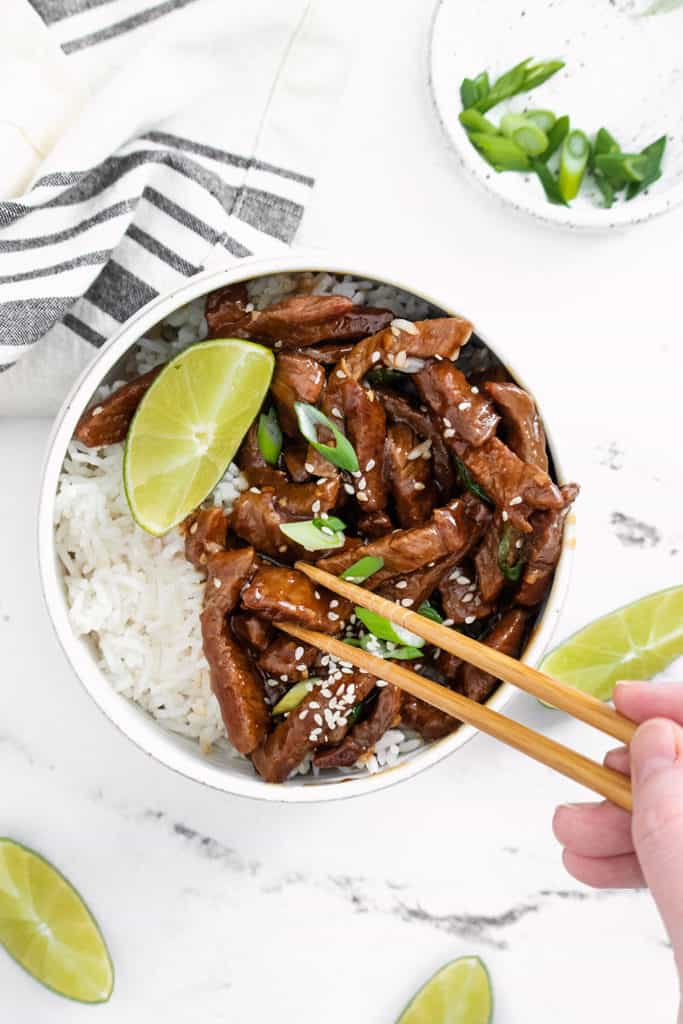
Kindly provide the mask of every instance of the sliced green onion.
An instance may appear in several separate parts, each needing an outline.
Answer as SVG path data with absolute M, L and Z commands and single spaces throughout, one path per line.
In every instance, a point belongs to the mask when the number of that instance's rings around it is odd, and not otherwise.
M 542 159 L 546 162 L 556 153 L 564 141 L 570 129 L 570 118 L 566 115 L 562 115 L 555 123 L 548 133 L 548 145 L 546 150 L 542 155 Z
M 341 532 L 346 529 L 346 525 L 340 518 L 333 516 L 329 516 L 325 517 L 317 517 L 312 520 L 314 526 L 324 531 L 328 529 L 334 532 Z
M 424 651 L 414 645 L 405 645 L 392 642 L 384 641 L 371 634 L 363 633 L 359 641 L 360 647 L 369 653 L 386 660 L 405 660 L 423 657 Z
M 376 556 L 364 556 L 350 566 L 340 574 L 340 578 L 355 583 L 363 582 L 378 571 L 384 566 L 384 558 Z
M 357 721 L 362 711 L 363 707 L 363 701 L 353 706 L 346 716 L 348 727 L 353 726 Z
M 459 481 L 462 487 L 474 494 L 486 502 L 490 504 L 491 500 L 479 485 L 475 482 L 466 466 L 462 460 L 455 456 L 453 456 L 457 474 Z
M 460 112 L 459 119 L 463 126 L 469 131 L 475 131 L 482 132 L 486 134 L 497 135 L 498 130 L 495 124 L 487 119 L 475 109 L 467 109 Z
M 276 410 L 274 406 L 266 413 L 262 413 L 259 417 L 257 432 L 257 440 L 260 451 L 265 461 L 272 465 L 276 464 L 282 449 L 283 441 L 283 435 L 279 423 Z
M 532 121 L 547 135 L 551 130 L 556 122 L 556 116 L 552 111 L 543 109 L 528 110 L 525 114 L 526 118 Z
M 272 709 L 273 716 L 278 716 L 290 712 L 298 707 L 303 701 L 308 693 L 312 692 L 314 685 L 322 681 L 318 678 L 311 678 L 301 681 L 292 686 L 276 705 Z
M 559 188 L 564 199 L 568 201 L 576 197 L 579 191 L 590 156 L 590 144 L 586 135 L 583 131 L 574 130 L 567 135 L 562 146 L 560 161 L 559 180 Z
M 526 69 L 524 83 L 524 91 L 529 91 L 541 85 L 565 66 L 564 61 L 550 61 L 540 63 Z
M 532 158 L 531 165 L 538 177 L 544 189 L 546 196 L 551 203 L 567 206 L 568 204 L 560 192 L 558 180 L 542 158 Z
M 372 386 L 392 386 L 399 390 L 406 384 L 406 375 L 395 369 L 381 366 L 378 366 L 368 372 L 365 378 Z
M 423 601 L 417 610 L 419 614 L 439 624 L 443 623 L 443 618 L 431 604 L 429 601 Z
M 314 551 L 328 549 L 335 549 L 343 546 L 346 541 L 342 532 L 325 533 L 315 525 L 312 520 L 281 524 L 279 528 L 282 533 L 309 551 Z
M 424 639 L 404 628 L 394 624 L 385 618 L 370 610 L 357 605 L 354 610 L 358 618 L 375 637 L 402 645 L 410 645 L 421 648 L 425 643 Z
M 513 140 L 531 157 L 539 156 L 547 149 L 548 143 L 547 135 L 536 125 L 532 122 L 527 122 L 516 129 L 512 136 Z
M 640 154 L 609 153 L 596 156 L 595 161 L 596 169 L 602 173 L 612 187 L 618 190 L 630 183 L 640 184 L 644 180 L 647 169 L 647 157 Z
M 474 80 L 474 83 L 477 89 L 479 99 L 483 99 L 490 93 L 490 84 L 488 72 L 484 71 L 477 76 Z
M 620 146 L 611 134 L 603 127 L 596 134 L 591 155 L 590 165 L 590 171 L 601 193 L 606 208 L 611 208 L 615 198 L 615 190 L 613 186 L 607 179 L 603 171 L 596 166 L 596 158 L 601 155 L 620 152 Z
M 523 558 L 520 557 L 516 563 L 511 565 L 509 562 L 512 540 L 517 538 L 517 532 L 508 523 L 504 526 L 498 548 L 498 565 L 502 573 L 508 580 L 516 582 L 520 578 L 524 562 Z
M 477 84 L 473 79 L 465 78 L 462 82 L 460 88 L 460 96 L 463 108 L 464 110 L 474 106 L 479 101 L 479 93 Z
M 608 130 L 603 127 L 596 133 L 594 144 L 594 151 L 596 156 L 611 153 L 616 153 L 620 152 L 620 146 Z
M 471 132 L 469 137 L 473 144 L 487 160 L 497 171 L 514 170 L 526 170 L 529 166 L 528 156 L 520 146 L 512 140 L 500 135 L 490 135 L 480 132 Z
M 359 463 L 354 449 L 343 433 L 316 407 L 307 403 L 296 401 L 294 405 L 300 431 L 316 451 L 334 465 L 350 472 L 355 472 L 359 470 Z M 317 440 L 316 426 L 322 426 L 330 430 L 336 443 L 335 447 L 322 443 Z
M 565 65 L 560 61 L 551 61 L 529 66 L 532 58 L 528 58 L 499 77 L 491 86 L 489 91 L 486 95 L 479 98 L 476 104 L 478 111 L 484 113 L 502 101 L 520 93 L 529 91 L 546 81 Z
M 661 165 L 667 142 L 667 136 L 664 135 L 641 151 L 640 155 L 646 158 L 646 166 L 644 176 L 640 183 L 632 183 L 628 186 L 626 198 L 630 200 L 647 188 L 661 177 Z

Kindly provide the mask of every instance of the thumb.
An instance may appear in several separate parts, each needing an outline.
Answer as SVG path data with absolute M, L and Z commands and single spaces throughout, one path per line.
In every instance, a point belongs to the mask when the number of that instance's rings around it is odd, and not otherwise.
M 672 943 L 680 971 L 683 966 L 683 850 L 683 729 L 667 719 L 650 719 L 639 727 L 631 743 L 631 767 L 634 802 L 633 825 L 633 840 L 644 875 L 656 902 Z

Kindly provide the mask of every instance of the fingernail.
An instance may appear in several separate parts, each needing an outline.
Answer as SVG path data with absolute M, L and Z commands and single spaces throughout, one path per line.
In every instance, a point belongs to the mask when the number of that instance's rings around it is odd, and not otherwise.
M 571 803 L 573 802 L 565 802 L 559 806 L 559 809 L 572 809 L 570 810 L 581 808 L 587 805 L 581 802 Z
M 619 687 L 623 687 L 638 686 L 642 685 L 643 680 L 635 680 L 618 680 L 615 685 Z
M 652 719 L 639 727 L 631 744 L 632 766 L 636 783 L 641 784 L 657 773 L 671 768 L 676 761 L 679 753 L 678 730 L 674 724 L 664 719 Z

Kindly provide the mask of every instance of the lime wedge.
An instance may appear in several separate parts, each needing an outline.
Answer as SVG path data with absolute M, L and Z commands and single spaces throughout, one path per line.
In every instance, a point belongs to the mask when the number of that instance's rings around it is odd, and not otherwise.
M 463 957 L 445 965 L 420 989 L 399 1019 L 398 1024 L 489 1024 L 492 1016 L 493 1002 L 489 974 L 479 957 Z
M 11 956 L 43 985 L 68 998 L 87 1003 L 100 1003 L 109 1000 L 113 987 L 113 967 L 105 944 L 96 922 L 77 892 L 57 870 L 37 853 L 7 838 L 0 838 L 0 942 Z
M 543 671 L 602 700 L 611 699 L 615 683 L 621 679 L 650 679 L 683 653 L 683 586 L 678 586 L 646 596 L 595 621 L 576 633 L 546 656 L 541 666 Z
M 168 364 L 147 391 L 131 423 L 126 443 L 123 471 L 126 494 L 133 517 L 142 528 L 153 535 L 161 535 L 179 523 L 206 498 L 219 481 L 258 412 L 269 386 L 274 364 L 273 352 L 261 346 L 238 338 L 203 342 L 187 348 Z

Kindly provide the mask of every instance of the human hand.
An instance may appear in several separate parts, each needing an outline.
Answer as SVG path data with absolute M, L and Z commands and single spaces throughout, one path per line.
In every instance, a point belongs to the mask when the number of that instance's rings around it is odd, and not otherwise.
M 634 811 L 632 816 L 608 802 L 564 805 L 557 809 L 553 823 L 555 835 L 563 846 L 563 862 L 569 873 L 581 882 L 599 888 L 634 888 L 649 886 L 671 940 L 680 978 L 683 976 L 683 777 L 683 683 L 651 683 L 630 682 L 617 684 L 614 699 L 617 710 L 640 724 L 629 749 L 622 747 L 607 753 L 605 765 L 632 776 Z

